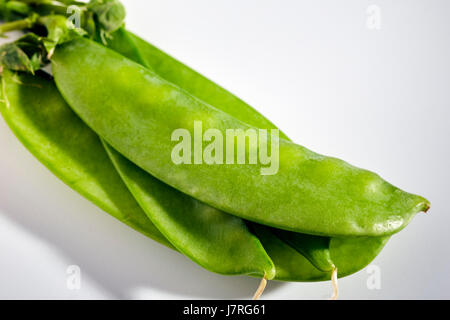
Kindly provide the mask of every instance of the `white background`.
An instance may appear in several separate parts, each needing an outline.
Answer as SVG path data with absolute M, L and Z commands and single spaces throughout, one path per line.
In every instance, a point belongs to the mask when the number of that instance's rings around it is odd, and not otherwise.
M 391 1 L 335 0 L 309 1 L 154 0 L 150 1 L 124 0 L 128 13 L 127 24 L 128 28 L 243 98 L 285 131 L 293 140 L 318 152 L 342 158 L 358 166 L 371 169 L 401 188 L 426 196 L 433 205 L 428 214 L 419 214 L 406 229 L 394 237 L 373 263 L 381 270 L 381 290 L 369 290 L 367 269 L 339 281 L 342 299 L 373 299 L 450 298 L 449 209 L 450 175 L 449 171 L 450 101 L 450 2 L 443 0 L 403 0 Z M 246 277 L 227 277 L 209 273 L 179 254 L 153 242 L 117 221 L 68 188 L 37 161 L 15 138 L 4 122 L 0 118 L 0 298 L 127 299 L 182 299 L 250 298 L 259 280 Z M 326 299 L 330 293 L 330 283 L 271 283 L 262 298 L 271 299 Z M 78 265 L 81 269 L 81 290 L 69 290 L 66 285 L 68 265 Z M 368 5 L 376 5 L 381 11 L 381 30 L 367 28 Z

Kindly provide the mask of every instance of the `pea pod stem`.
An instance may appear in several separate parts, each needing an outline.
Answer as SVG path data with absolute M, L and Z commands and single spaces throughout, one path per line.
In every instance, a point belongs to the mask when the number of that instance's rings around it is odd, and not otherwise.
M 5 23 L 1 25 L 0 26 L 0 34 L 1 34 L 14 31 L 21 31 L 27 29 L 33 28 L 36 25 L 44 25 L 44 22 L 45 16 L 41 16 L 37 14 L 36 14 L 31 15 L 31 16 L 21 20 L 18 20 Z
M 252 299 L 253 300 L 259 300 L 259 299 L 264 291 L 266 287 L 267 283 L 267 280 L 265 276 L 264 278 L 262 278 L 260 283 Z
M 24 19 L 5 23 L 0 26 L 0 34 L 1 34 L 13 31 L 18 31 L 30 28 L 36 23 L 37 19 L 37 15 L 33 15 L 29 17 Z
M 339 293 L 338 286 L 338 269 L 335 267 L 332 272 L 331 279 L 333 293 L 330 299 L 328 300 L 337 300 L 338 298 L 338 291 Z

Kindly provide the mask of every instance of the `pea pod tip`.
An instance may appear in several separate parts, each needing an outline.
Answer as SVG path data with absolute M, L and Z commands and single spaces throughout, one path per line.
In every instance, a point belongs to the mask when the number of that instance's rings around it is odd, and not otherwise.
M 429 210 L 431 206 L 431 205 L 429 201 L 425 199 L 422 203 L 419 204 L 420 210 L 419 208 L 420 212 L 427 213 Z

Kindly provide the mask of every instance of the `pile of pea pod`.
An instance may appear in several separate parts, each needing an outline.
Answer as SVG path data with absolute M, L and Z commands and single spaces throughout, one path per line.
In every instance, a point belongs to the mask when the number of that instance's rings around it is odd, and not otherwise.
M 254 297 L 259 297 L 267 280 L 296 281 L 316 281 L 333 280 L 333 298 L 337 297 L 337 277 L 343 277 L 361 270 L 377 256 L 392 235 L 403 229 L 417 213 L 429 209 L 430 203 L 422 197 L 402 191 L 385 181 L 375 173 L 355 167 L 339 159 L 320 155 L 294 143 L 280 131 L 279 144 L 279 172 L 274 175 L 259 175 L 260 165 L 174 164 L 171 160 L 171 151 L 174 145 L 170 138 L 172 131 L 181 127 L 193 132 L 193 121 L 202 121 L 204 129 L 213 128 L 224 133 L 229 128 L 246 130 L 252 128 L 277 129 L 270 121 L 237 97 L 124 28 L 125 10 L 119 0 L 93 0 L 88 3 L 68 0 L 55 1 L 45 0 L 0 1 L 1 33 L 17 30 L 24 30 L 24 36 L 0 47 L 1 81 L 0 113 L 16 136 L 33 155 L 62 181 L 105 211 L 136 230 L 166 246 L 183 254 L 207 270 L 225 275 L 247 275 L 263 279 Z M 78 19 L 71 19 L 74 12 L 79 14 Z

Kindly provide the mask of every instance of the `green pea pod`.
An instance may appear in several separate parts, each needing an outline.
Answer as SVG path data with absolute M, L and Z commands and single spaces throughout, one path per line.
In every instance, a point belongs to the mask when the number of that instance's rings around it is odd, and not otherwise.
M 136 62 L 152 70 L 165 79 L 175 84 L 193 95 L 223 111 L 228 113 L 240 120 L 256 127 L 276 128 L 272 123 L 243 101 L 203 76 L 132 33 L 122 28 L 113 34 L 112 38 L 107 46 Z M 330 246 L 332 239 L 328 237 L 314 236 L 284 231 L 273 228 L 264 228 L 265 232 L 260 232 L 258 235 L 270 257 L 287 257 L 287 261 L 277 259 L 276 266 L 279 271 L 281 266 L 281 278 L 288 278 L 292 281 L 309 281 L 311 274 L 317 277 L 318 272 L 313 269 L 316 268 L 322 271 L 321 278 L 328 281 L 335 266 L 331 259 Z M 357 263 L 341 266 L 343 268 L 339 273 L 339 277 L 353 273 L 365 267 L 379 252 L 384 246 L 386 242 L 375 239 L 368 241 L 360 241 L 356 238 L 351 241 L 347 241 L 343 244 L 349 247 L 349 243 L 353 246 L 353 250 L 362 256 Z M 274 237 L 273 233 L 278 235 L 275 246 L 269 242 Z M 299 266 L 288 262 L 298 260 L 302 261 Z M 341 252 L 340 248 L 334 247 L 334 251 Z M 305 256 L 310 263 L 303 261 Z M 275 279 L 280 280 L 278 272 Z M 288 139 L 284 134 L 280 133 L 282 137 Z M 279 235 L 285 233 L 285 239 Z M 303 256 L 295 258 L 299 253 Z M 291 249 L 295 249 L 298 253 L 296 253 Z
M 28 150 L 53 173 L 70 187 L 113 216 L 131 227 L 153 239 L 171 248 L 172 246 L 146 216 L 115 170 L 104 149 L 98 136 L 83 123 L 69 107 L 58 92 L 53 82 L 41 73 L 35 76 L 14 73 L 6 69 L 2 73 L 2 81 L 0 111 L 11 129 Z
M 216 106 L 227 112 L 230 111 L 230 106 L 234 106 L 233 114 L 240 119 L 252 124 L 268 127 L 274 127 L 271 123 L 265 119 L 244 102 L 184 65 L 138 37 L 122 29 L 113 35 L 113 39 L 107 45 L 133 60 L 154 70 L 160 75 L 178 85 L 187 91 Z M 352 264 L 350 268 L 344 267 L 339 274 L 340 277 L 357 271 L 362 268 L 374 258 L 382 248 L 385 242 L 382 242 L 375 250 L 371 247 L 364 247 L 364 242 L 353 242 L 356 247 L 356 252 L 362 245 L 363 249 L 358 251 L 367 259 L 363 259 L 363 264 Z M 303 267 L 296 266 L 291 264 L 292 269 L 288 271 L 284 266 L 284 273 L 290 274 L 289 279 L 293 281 L 306 281 L 310 280 L 308 272 L 298 273 L 301 268 L 302 271 L 315 270 L 310 263 L 303 263 Z M 292 255 L 296 255 L 292 250 L 292 248 L 278 240 L 277 252 L 272 252 L 272 246 L 267 246 L 266 249 L 270 256 L 279 256 L 284 251 Z M 312 255 L 309 260 L 317 266 L 321 261 L 320 257 Z M 320 274 L 323 280 L 328 280 L 330 276 L 328 272 Z M 265 245 L 268 243 L 267 238 L 260 234 Z M 329 251 L 324 251 L 323 255 L 330 257 Z M 283 276 L 283 271 L 280 278 L 277 273 L 276 279 L 282 280 Z M 303 245 L 306 251 L 309 249 L 308 245 Z M 283 261 L 277 261 L 277 263 L 283 265 Z M 321 237 L 308 236 L 312 239 Z M 373 243 L 380 243 L 374 238 Z M 298 234 L 301 239 L 304 235 Z M 248 114 L 251 112 L 258 115 Z M 247 114 L 241 111 L 247 111 Z M 302 260 L 303 256 L 298 258 Z M 310 240 L 308 244 L 312 244 Z M 289 260 L 293 260 L 290 256 Z
M 367 241 L 361 241 L 357 238 L 345 241 L 333 240 L 329 238 L 282 231 L 274 228 L 264 228 L 265 231 L 258 234 L 270 256 L 279 257 L 288 257 L 287 261 L 278 258 L 276 264 L 277 270 L 282 270 L 280 278 L 277 272 L 275 279 L 279 280 L 286 279 L 293 281 L 307 281 L 315 279 L 320 275 L 320 279 L 329 280 L 334 264 L 331 259 L 330 243 L 338 243 L 350 248 L 359 254 L 360 258 L 356 261 L 350 257 L 344 257 L 356 263 L 344 264 L 340 263 L 339 277 L 353 273 L 363 268 L 379 253 L 386 243 L 384 239 L 371 239 Z M 250 106 L 243 101 L 211 81 L 137 36 L 121 28 L 112 35 L 112 39 L 107 46 L 136 62 L 152 70 L 165 79 L 179 86 L 191 94 L 249 124 L 260 127 L 277 128 Z M 289 235 L 289 239 L 276 238 L 276 246 L 270 243 L 274 236 L 272 233 Z M 344 250 L 335 244 L 332 249 L 338 254 Z M 293 248 L 306 257 L 310 263 L 304 261 L 303 256 L 295 258 L 300 254 L 294 252 Z M 288 261 L 297 261 L 297 259 L 301 261 L 299 266 Z M 322 273 L 318 272 L 313 268 L 319 269 Z M 257 230 L 263 226 L 256 226 Z M 173 224 L 177 222 L 168 221 Z M 293 246 L 288 245 L 289 241 Z
M 135 61 L 153 70 L 166 79 L 178 85 L 185 90 L 207 102 L 227 112 L 244 121 L 257 126 L 272 128 L 272 124 L 244 102 L 210 81 L 140 38 L 121 28 L 108 43 L 109 47 Z M 316 279 L 329 280 L 332 264 L 329 250 L 325 249 L 319 253 L 307 254 L 315 249 L 314 242 L 317 238 L 320 244 L 323 240 L 330 244 L 330 239 L 299 234 L 291 234 L 298 246 L 303 248 L 302 252 L 308 257 L 309 263 L 301 256 L 290 247 L 279 239 L 276 240 L 277 247 L 270 243 L 273 235 L 269 234 L 277 230 L 265 228 L 266 232 L 258 234 L 270 256 L 279 257 L 287 256 L 287 260 L 277 259 L 276 264 L 277 270 L 282 270 L 281 274 L 277 272 L 275 279 L 279 280 L 302 281 L 307 281 Z M 361 269 L 371 261 L 379 252 L 386 242 L 375 238 L 367 244 L 380 244 L 376 246 L 365 246 L 366 242 L 361 242 L 356 239 L 350 242 L 354 247 L 354 251 L 359 253 L 363 257 L 362 264 L 357 263 L 348 265 L 341 265 L 340 277 L 353 273 Z M 299 265 L 286 262 L 301 260 Z M 305 237 L 309 237 L 309 241 L 301 242 Z M 312 265 L 323 271 L 319 273 Z M 267 237 L 266 233 L 271 236 Z
M 330 236 L 385 236 L 399 231 L 406 226 L 416 213 L 428 209 L 430 203 L 422 197 L 404 192 L 388 183 L 372 172 L 354 167 L 343 161 L 317 154 L 291 142 L 272 136 L 268 136 L 268 145 L 279 145 L 279 161 L 275 161 L 279 171 L 272 175 L 265 175 L 266 168 L 261 163 L 254 165 L 208 165 L 176 164 L 171 160 L 174 144 L 170 139 L 175 130 L 182 128 L 191 137 L 195 137 L 195 121 L 201 121 L 203 132 L 209 129 L 217 130 L 225 138 L 227 129 L 239 129 L 243 131 L 254 128 L 207 104 L 165 80 L 153 72 L 96 43 L 86 39 L 77 39 L 58 47 L 52 60 L 52 67 L 57 85 L 64 98 L 81 118 L 114 148 L 152 175 L 177 189 L 217 208 L 248 220 L 278 228 L 301 233 Z M 238 139 L 237 147 L 245 149 L 246 142 Z

